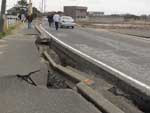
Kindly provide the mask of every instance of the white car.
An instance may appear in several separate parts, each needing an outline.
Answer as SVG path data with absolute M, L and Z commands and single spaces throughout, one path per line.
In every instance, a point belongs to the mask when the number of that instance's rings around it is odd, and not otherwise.
M 63 28 L 65 27 L 70 28 L 68 27 L 74 28 L 75 25 L 74 20 L 72 17 L 68 16 L 61 16 L 60 19 L 60 27 Z

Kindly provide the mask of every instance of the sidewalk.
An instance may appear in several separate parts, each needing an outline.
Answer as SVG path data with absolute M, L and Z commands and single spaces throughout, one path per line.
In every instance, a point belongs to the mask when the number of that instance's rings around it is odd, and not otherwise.
M 26 26 L 22 26 L 18 32 L 17 31 L 15 35 L 12 35 L 8 36 L 1 40 L 0 41 L 0 96 L 0 113 L 100 113 L 95 107 L 84 99 L 78 94 L 70 89 L 59 89 L 61 90 L 53 89 L 47 89 L 46 85 L 48 72 L 47 74 L 47 67 L 46 65 L 41 59 L 35 44 L 36 37 L 37 33 L 34 29 L 30 30 L 26 29 Z M 16 75 L 21 75 L 19 76 L 27 75 L 31 72 L 37 71 L 38 70 L 40 71 L 36 73 L 31 77 L 33 77 L 32 79 L 36 81 L 37 87 L 36 87 L 17 77 Z
M 12 35 L 8 36 L 1 40 L 0 41 L 0 76 L 14 75 L 18 74 L 21 75 L 25 75 L 33 71 L 41 69 L 40 68 L 40 61 L 38 52 L 34 43 L 36 39 L 35 35 L 28 35 L 29 30 L 26 30 L 25 26 L 22 26 L 21 30 L 20 30 L 15 34 L 17 35 Z M 32 30 L 33 34 L 38 34 L 33 30 Z

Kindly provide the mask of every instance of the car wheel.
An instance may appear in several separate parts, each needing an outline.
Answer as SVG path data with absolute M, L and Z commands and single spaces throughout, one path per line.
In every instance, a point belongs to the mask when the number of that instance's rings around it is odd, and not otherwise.
M 74 26 L 72 26 L 72 29 L 74 29 Z

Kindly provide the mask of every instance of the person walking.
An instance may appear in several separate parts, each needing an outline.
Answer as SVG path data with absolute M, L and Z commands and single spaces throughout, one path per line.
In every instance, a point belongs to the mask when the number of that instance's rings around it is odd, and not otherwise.
M 25 14 L 21 14 L 21 19 L 22 23 L 24 23 L 26 19 Z
M 52 14 L 47 17 L 48 19 L 49 27 L 52 27 L 53 19 L 53 14 Z
M 60 19 L 60 15 L 57 13 L 55 14 L 54 14 L 53 18 L 55 25 L 56 30 L 58 31 Z
M 21 14 L 19 14 L 18 17 L 19 20 L 21 20 Z
M 27 16 L 28 25 L 28 29 L 31 29 L 32 28 L 32 24 L 33 18 L 32 14 Z

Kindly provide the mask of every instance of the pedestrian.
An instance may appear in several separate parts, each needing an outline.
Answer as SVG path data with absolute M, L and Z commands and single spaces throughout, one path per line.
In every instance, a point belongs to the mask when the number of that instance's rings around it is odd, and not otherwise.
M 52 27 L 53 19 L 53 14 L 52 14 L 48 16 L 47 15 L 49 26 L 50 27 Z
M 33 18 L 32 14 L 27 16 L 28 25 L 28 29 L 31 29 L 32 28 L 32 24 Z
M 21 14 L 18 15 L 19 20 L 21 20 Z
M 26 19 L 25 14 L 21 14 L 21 19 L 22 23 L 24 23 Z
M 56 30 L 58 31 L 60 19 L 60 16 L 58 13 L 54 14 L 53 19 L 53 22 L 54 20 Z

